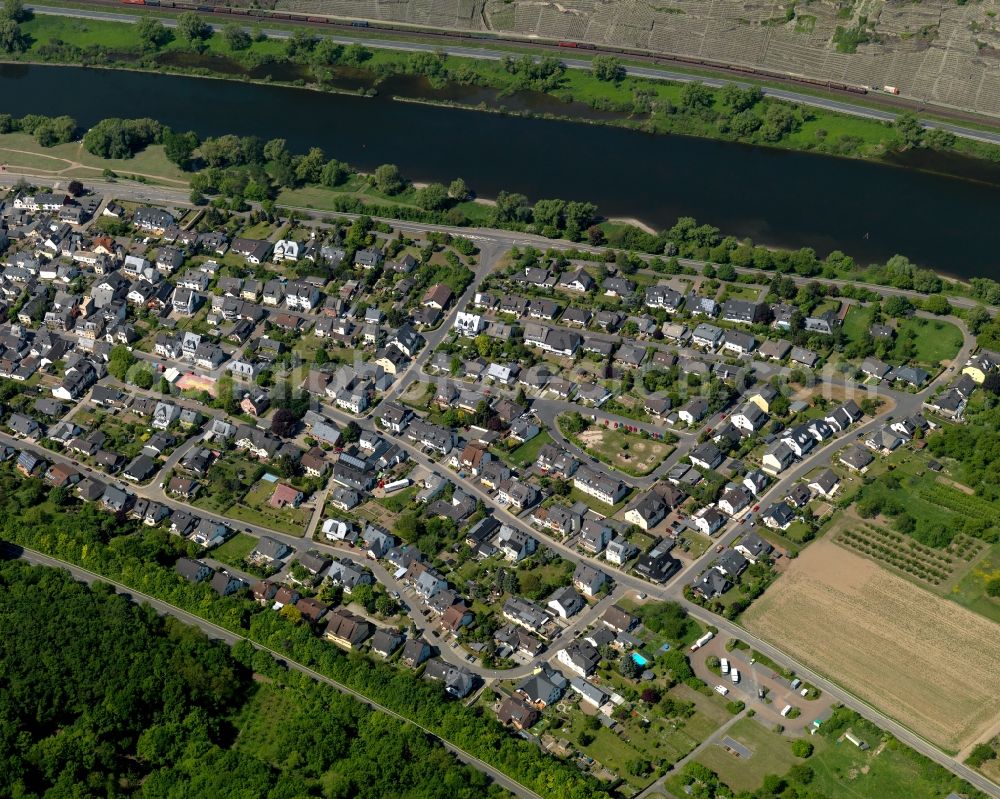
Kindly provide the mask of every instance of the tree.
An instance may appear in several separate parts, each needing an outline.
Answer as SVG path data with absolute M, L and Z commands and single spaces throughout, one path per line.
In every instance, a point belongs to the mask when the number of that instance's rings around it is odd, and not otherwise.
M 360 437 L 361 430 L 358 424 L 354 421 L 350 421 L 341 431 L 341 439 L 346 444 L 354 443 L 358 441 Z
M 108 372 L 113 376 L 120 381 L 124 381 L 129 369 L 137 362 L 137 358 L 132 354 L 127 347 L 119 345 L 112 348 L 109 356 L 108 367 Z
M 7 53 L 19 53 L 25 51 L 28 46 L 27 40 L 17 23 L 10 19 L 0 19 L 0 50 Z
M 185 133 L 176 133 L 168 129 L 163 132 L 164 152 L 168 160 L 185 170 L 190 166 L 192 157 L 200 142 L 197 135 L 192 130 Z
M 572 411 L 561 417 L 558 421 L 559 426 L 569 435 L 578 435 L 589 427 L 589 423 L 578 411 Z
M 714 96 L 711 90 L 699 81 L 693 81 L 685 84 L 681 92 L 681 105 L 685 110 L 699 112 L 707 111 L 712 107 L 714 100 Z
M 465 181 L 461 178 L 456 178 L 449 183 L 448 193 L 451 198 L 457 202 L 464 202 L 470 198 L 471 193 Z
M 351 591 L 351 599 L 367 609 L 374 610 L 375 600 L 375 592 L 373 586 L 368 584 L 362 584 L 357 586 Z
M 753 86 L 743 88 L 733 83 L 728 83 L 720 90 L 720 98 L 723 104 L 730 108 L 734 113 L 745 112 L 759 103 L 763 97 L 762 91 L 759 87 Z
M 527 197 L 523 194 L 501 191 L 496 198 L 493 213 L 494 220 L 501 223 L 514 222 L 526 223 L 531 220 L 532 214 Z
M 640 676 L 641 668 L 632 657 L 623 657 L 619 663 L 619 672 L 625 677 L 631 679 L 636 679 Z
M 792 753 L 797 757 L 805 759 L 811 756 L 814 749 L 813 745 L 810 741 L 803 739 L 797 739 L 792 744 Z
M 973 334 L 978 335 L 984 327 L 990 323 L 992 318 L 989 312 L 982 306 L 976 306 L 966 311 L 966 322 L 970 330 Z
M 893 124 L 893 127 L 898 135 L 900 143 L 900 149 L 908 149 L 919 146 L 922 140 L 924 133 L 924 129 L 916 115 L 910 111 L 905 111 L 898 116 Z
M 78 197 L 84 194 L 85 190 L 83 183 L 80 181 L 75 179 L 70 181 L 67 186 L 67 190 L 70 195 L 74 197 Z
M 376 168 L 372 176 L 372 185 L 379 191 L 388 195 L 394 195 L 399 193 L 405 187 L 406 183 L 400 172 L 399 168 L 393 164 L 382 164 Z
M 883 311 L 888 316 L 896 318 L 907 316 L 912 312 L 913 306 L 908 298 L 896 295 L 886 299 L 883 305 Z
M 252 43 L 250 34 L 241 26 L 235 23 L 229 23 L 224 27 L 223 34 L 224 39 L 228 47 L 234 51 L 240 51 L 248 49 Z
M 272 433 L 283 438 L 292 437 L 298 421 L 295 415 L 291 410 L 284 408 L 278 408 L 273 414 L 270 427 Z
M 149 390 L 155 381 L 155 376 L 151 368 L 146 363 L 140 363 L 133 367 L 128 374 L 129 379 L 132 385 L 144 390 Z
M 790 108 L 782 104 L 772 104 L 767 106 L 763 118 L 763 122 L 760 132 L 765 141 L 772 142 L 780 141 L 785 135 L 795 130 L 801 123 Z
M 145 16 L 137 23 L 136 30 L 143 48 L 150 50 L 158 50 L 172 39 L 172 33 L 158 20 L 149 16 Z
M 306 29 L 298 28 L 286 42 L 285 47 L 286 54 L 290 57 L 294 57 L 300 53 L 309 54 L 314 50 L 319 40 L 316 35 Z
M 386 617 L 394 615 L 397 610 L 397 605 L 395 601 L 386 594 L 380 593 L 375 600 L 375 611 L 379 616 Z
M 145 118 L 128 120 L 116 118 L 109 118 L 100 121 L 90 128 L 84 136 L 83 143 L 86 150 L 92 154 L 107 159 L 125 159 L 133 157 L 139 150 L 161 139 L 164 126 L 155 120 Z
M 211 37 L 212 33 L 212 28 L 201 16 L 194 12 L 189 11 L 181 14 L 177 21 L 177 30 L 183 40 L 192 46 L 196 46 Z
M 0 17 L 18 23 L 25 21 L 27 17 L 22 0 L 4 0 L 2 12 L 0 12 Z
M 448 190 L 441 183 L 431 183 L 418 191 L 416 195 L 416 202 L 418 206 L 425 210 L 431 211 L 444 209 L 448 204 L 449 198 Z
M 320 181 L 323 185 L 331 188 L 340 185 L 347 179 L 350 174 L 350 169 L 348 165 L 335 159 L 331 159 L 323 167 L 320 177 Z
M 296 166 L 296 179 L 301 183 L 316 183 L 320 182 L 325 164 L 325 155 L 320 148 L 312 147 L 308 153 L 299 160 Z
M 952 308 L 948 301 L 944 296 L 938 294 L 927 297 L 923 302 L 923 307 L 925 311 L 938 315 L 946 315 L 951 313 Z
M 539 229 L 551 228 L 557 231 L 563 227 L 563 213 L 566 205 L 565 201 L 558 199 L 543 199 L 537 201 L 533 207 L 532 214 L 534 222 Z
M 290 159 L 290 154 L 287 148 L 287 140 L 282 138 L 275 138 L 266 142 L 263 148 L 263 157 L 270 162 L 276 162 Z
M 592 61 L 591 71 L 593 76 L 601 81 L 608 82 L 620 82 L 626 75 L 626 70 L 618 58 L 611 56 L 605 56 L 596 56 Z

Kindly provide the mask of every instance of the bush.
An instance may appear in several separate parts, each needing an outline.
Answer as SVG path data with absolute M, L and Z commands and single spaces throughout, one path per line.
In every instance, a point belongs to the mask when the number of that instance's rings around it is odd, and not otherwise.
M 809 741 L 804 739 L 800 739 L 792 742 L 792 753 L 797 757 L 805 759 L 811 756 L 814 750 L 813 744 Z
M 965 761 L 966 765 L 979 769 L 986 761 L 997 758 L 997 753 L 989 743 L 980 743 L 975 746 Z

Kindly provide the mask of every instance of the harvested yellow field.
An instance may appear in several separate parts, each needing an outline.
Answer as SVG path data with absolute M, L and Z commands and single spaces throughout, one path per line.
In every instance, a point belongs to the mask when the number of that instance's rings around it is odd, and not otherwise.
M 1000 718 L 1000 626 L 884 570 L 875 563 L 846 551 L 827 539 L 812 545 L 741 619 L 748 630 L 775 645 L 942 748 L 956 752 L 978 738 Z

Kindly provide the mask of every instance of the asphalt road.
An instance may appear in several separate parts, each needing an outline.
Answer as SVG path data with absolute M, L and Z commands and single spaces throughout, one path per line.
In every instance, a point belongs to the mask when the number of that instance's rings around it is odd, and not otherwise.
M 372 47 L 410 52 L 443 52 L 450 55 L 497 61 L 510 54 L 509 52 L 457 45 L 423 43 L 384 38 L 356 37 L 334 35 L 327 38 L 342 44 L 360 44 Z M 866 106 L 778 88 L 761 87 L 766 96 L 823 109 L 881 121 L 893 121 L 899 114 Z M 677 82 L 698 81 L 717 88 L 731 82 L 743 87 L 751 85 L 743 81 L 704 77 L 657 67 L 628 66 L 625 70 L 632 76 Z M 31 5 L 31 10 L 38 13 L 117 22 L 136 23 L 140 17 L 130 14 L 42 5 Z M 946 130 L 964 138 L 1000 144 L 1000 133 L 982 130 L 934 120 L 922 120 L 923 127 Z M 591 70 L 591 61 L 582 59 L 562 58 L 563 63 L 570 69 Z M 275 39 L 289 38 L 291 34 L 287 30 L 263 28 L 266 34 Z M 171 26 L 176 24 L 173 19 L 163 18 L 164 25 Z M 213 24 L 213 29 L 220 30 L 224 26 Z
M 11 545 L 4 545 L 4 556 L 17 556 L 33 564 L 65 569 L 76 579 L 86 583 L 102 582 L 113 586 L 117 592 L 128 597 L 134 601 L 149 605 L 161 615 L 169 615 L 201 630 L 210 638 L 223 641 L 231 645 L 245 640 L 259 650 L 266 652 L 289 667 L 330 686 L 375 710 L 393 717 L 404 723 L 413 725 L 438 742 L 461 761 L 488 775 L 496 783 L 522 799 L 543 799 L 538 794 L 507 777 L 504 773 L 439 736 L 431 730 L 418 724 L 352 689 L 289 658 L 284 654 L 260 645 L 248 638 L 213 624 L 178 607 L 137 591 L 103 576 L 64 561 L 50 557 L 38 552 Z

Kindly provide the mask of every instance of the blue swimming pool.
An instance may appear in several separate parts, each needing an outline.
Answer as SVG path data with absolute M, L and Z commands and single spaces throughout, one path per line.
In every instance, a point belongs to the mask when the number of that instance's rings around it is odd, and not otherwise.
M 649 661 L 642 655 L 634 652 L 631 656 L 634 662 L 639 666 L 644 667 L 648 665 Z

